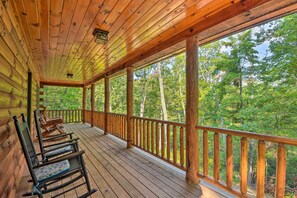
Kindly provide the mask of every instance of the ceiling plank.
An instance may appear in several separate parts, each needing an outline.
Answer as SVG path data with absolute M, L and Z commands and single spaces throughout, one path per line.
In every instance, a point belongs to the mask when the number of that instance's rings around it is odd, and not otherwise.
M 229 4 L 229 6 L 225 7 L 219 11 L 214 13 L 210 15 L 205 16 L 199 20 L 193 25 L 176 34 L 176 29 L 179 29 L 179 26 L 184 26 L 184 24 L 175 25 L 174 27 L 170 28 L 166 31 L 158 36 L 157 38 L 153 39 L 144 46 L 135 52 L 130 54 L 130 56 L 120 61 L 111 67 L 106 69 L 105 73 L 110 72 L 118 67 L 122 67 L 126 65 L 129 66 L 152 55 L 173 45 L 199 33 L 220 23 L 236 16 L 251 9 L 268 2 L 268 0 L 247 0 L 243 2 L 239 1 Z M 102 78 L 106 74 L 99 74 L 85 84 L 89 84 L 98 80 Z

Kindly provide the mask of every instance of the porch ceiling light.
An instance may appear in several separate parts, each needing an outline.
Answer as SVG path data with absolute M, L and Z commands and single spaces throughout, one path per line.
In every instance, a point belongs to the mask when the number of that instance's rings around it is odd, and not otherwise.
M 105 44 L 108 40 L 108 33 L 110 32 L 102 30 L 97 28 L 95 28 L 95 30 L 93 32 L 94 37 L 94 41 L 98 44 Z
M 73 74 L 71 73 L 67 73 L 67 78 L 73 78 Z

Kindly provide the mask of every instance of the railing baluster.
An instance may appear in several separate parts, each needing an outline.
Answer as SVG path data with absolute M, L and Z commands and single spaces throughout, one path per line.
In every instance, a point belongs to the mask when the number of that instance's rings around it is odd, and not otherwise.
M 123 139 L 126 140 L 127 140 L 127 136 L 126 123 L 126 119 L 123 115 L 122 117 L 123 123 Z M 133 127 L 133 126 L 132 125 L 132 127 Z
M 164 123 L 161 123 L 161 154 L 162 158 L 164 158 L 165 150 L 164 144 L 165 140 L 164 133 Z
M 240 190 L 243 197 L 247 197 L 247 190 L 248 172 L 248 143 L 247 138 L 243 137 L 242 139 L 241 137 L 241 154 L 240 171 Z
M 182 127 L 180 127 L 180 163 L 183 168 L 184 166 L 184 128 Z
M 205 129 L 203 132 L 203 174 L 206 178 L 208 175 L 208 133 Z
M 74 117 L 74 110 L 72 110 L 72 123 L 74 123 L 75 122 Z
M 232 189 L 233 175 L 233 152 L 232 137 L 231 135 L 227 135 L 226 146 L 226 157 L 227 155 L 226 164 L 226 181 L 227 187 L 230 191 Z
M 176 132 L 176 126 L 173 126 L 173 161 L 175 165 L 177 161 L 177 147 Z
M 276 175 L 277 173 L 276 182 L 276 189 L 275 193 L 276 197 L 281 198 L 285 196 L 285 191 L 286 173 L 286 148 L 284 144 L 279 143 L 278 145 L 277 152 L 277 160 Z
M 136 145 L 139 146 L 140 146 L 139 143 L 139 135 L 140 137 L 139 128 L 140 127 L 139 124 L 140 120 L 138 119 L 137 118 L 137 123 L 136 124 L 137 126 L 136 137 L 137 135 L 136 140 Z
M 159 149 L 160 143 L 160 135 L 159 128 L 159 124 L 157 121 L 155 126 L 156 132 L 156 154 L 159 155 L 160 147 Z
M 216 133 L 214 135 L 214 173 L 213 178 L 214 176 L 214 181 L 218 182 L 219 180 L 220 170 L 220 166 L 219 151 L 220 153 L 219 146 L 219 135 L 220 134 Z
M 151 122 L 147 121 L 147 151 L 150 151 L 150 129 L 149 131 L 150 127 L 150 123 Z
M 258 150 L 257 167 L 257 198 L 262 198 L 264 197 L 265 183 L 265 178 L 266 160 L 266 145 L 264 141 L 260 140 L 259 139 L 258 146 Z
M 143 148 L 143 133 L 142 128 L 143 128 L 142 124 L 143 126 L 143 122 L 144 121 L 140 120 L 140 147 Z
M 155 141 L 154 128 L 154 122 L 151 122 L 151 152 L 154 153 L 155 152 L 154 139 Z
M 146 122 L 147 121 L 143 120 L 143 149 L 145 149 L 145 151 L 147 147 L 146 146 L 146 142 L 147 144 L 146 139 L 147 135 L 146 126 Z
M 167 141 L 167 145 L 166 143 L 167 149 L 167 160 L 170 161 L 170 156 L 171 158 L 170 153 L 171 155 L 170 139 L 170 126 L 168 123 L 166 128 Z

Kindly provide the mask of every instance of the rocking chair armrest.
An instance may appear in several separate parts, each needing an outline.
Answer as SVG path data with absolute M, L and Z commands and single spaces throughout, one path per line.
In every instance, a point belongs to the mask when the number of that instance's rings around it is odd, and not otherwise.
M 45 154 L 52 151 L 57 150 L 61 148 L 73 145 L 77 147 L 78 142 L 76 140 L 75 142 L 71 142 L 63 145 L 61 145 L 57 147 L 44 151 L 43 154 Z
M 78 142 L 76 141 L 80 139 L 78 138 L 72 138 L 74 139 L 65 140 L 67 141 L 59 142 L 54 144 L 46 145 L 43 147 L 45 148 L 53 146 L 55 146 L 67 143 L 76 142 Z
M 78 152 L 73 153 L 69 154 L 68 154 L 64 156 L 57 158 L 54 159 L 35 166 L 32 168 L 34 169 L 45 166 L 55 163 L 60 162 L 66 160 L 68 160 L 82 156 L 85 152 L 86 151 L 80 151 Z
M 72 132 L 71 133 L 67 133 L 59 135 L 53 136 L 55 137 L 45 138 L 44 137 L 43 142 L 50 141 L 51 141 L 55 139 L 60 138 L 67 136 L 71 136 L 75 133 Z

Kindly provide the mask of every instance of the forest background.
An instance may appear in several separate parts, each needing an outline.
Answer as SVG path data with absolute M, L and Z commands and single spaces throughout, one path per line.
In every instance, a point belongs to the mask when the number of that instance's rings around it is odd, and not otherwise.
M 296 138 L 297 124 L 297 13 L 278 20 L 267 23 L 217 41 L 199 47 L 199 124 L 209 126 L 247 131 Z M 134 115 L 144 117 L 181 122 L 185 122 L 185 52 L 178 55 L 135 71 L 134 76 Z M 44 104 L 49 109 L 82 109 L 82 89 L 74 88 L 46 87 Z M 126 114 L 126 75 L 110 79 L 110 94 L 111 112 Z M 297 191 L 297 148 L 287 147 L 287 184 L 286 188 L 288 196 L 294 196 Z M 274 193 L 275 180 L 276 144 L 267 144 L 266 193 Z M 256 180 L 256 141 L 249 141 L 249 186 L 254 188 Z M 104 111 L 104 83 L 101 79 L 96 85 L 95 99 L 97 111 Z M 88 90 L 87 109 L 90 109 L 90 90 Z M 234 166 L 239 166 L 239 155 L 236 156 Z M 239 182 L 239 171 L 234 176 L 235 182 Z M 222 162 L 225 156 L 224 149 L 221 154 Z M 220 169 L 224 176 L 224 162 Z M 239 140 L 233 146 L 240 148 Z

